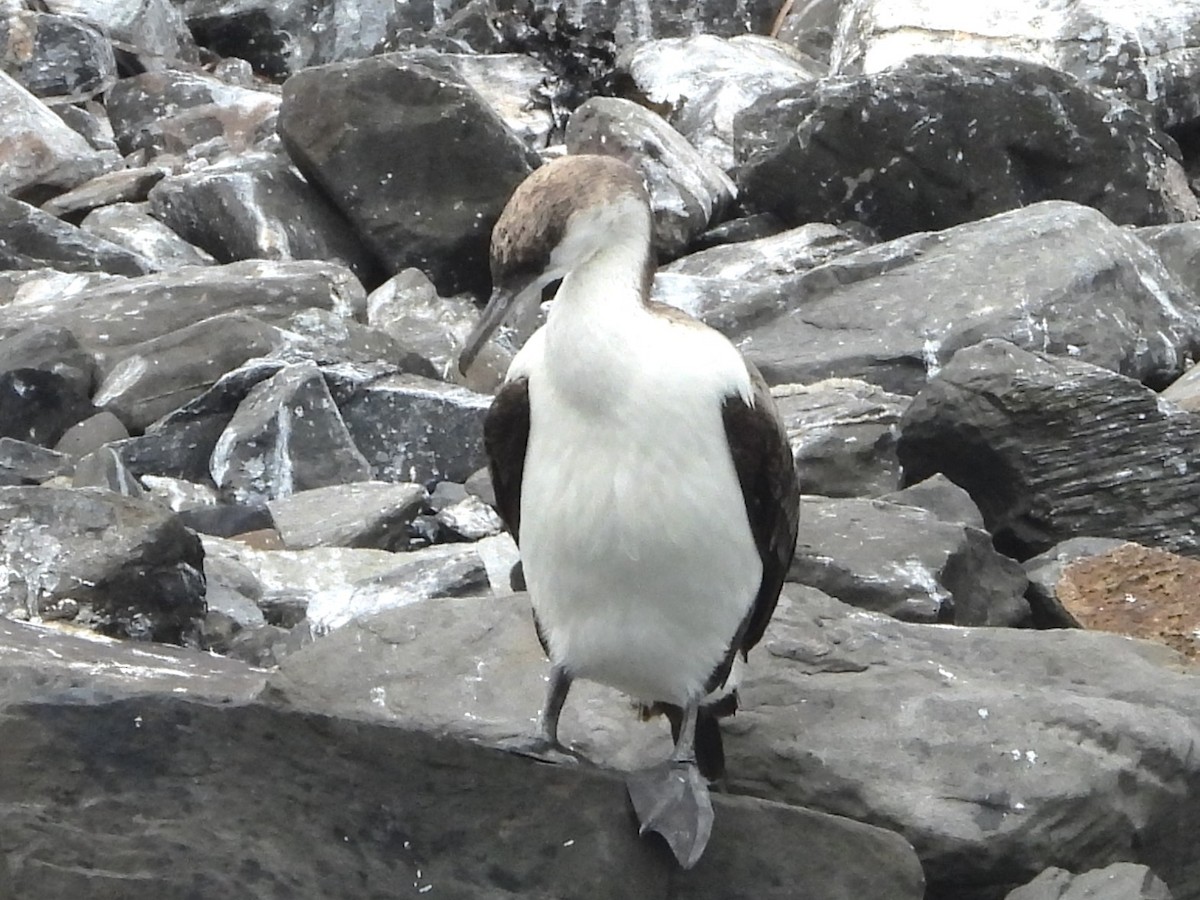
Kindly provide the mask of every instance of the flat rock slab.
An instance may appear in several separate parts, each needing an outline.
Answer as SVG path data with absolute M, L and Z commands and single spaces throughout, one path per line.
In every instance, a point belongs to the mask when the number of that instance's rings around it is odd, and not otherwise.
M 1005 900 L 1172 900 L 1172 895 L 1166 884 L 1145 866 L 1129 863 L 1115 863 L 1102 869 L 1093 870 L 1077 875 L 1056 867 L 1048 868 L 1031 882 L 1008 894 Z
M 1181 658 L 1165 647 L 1107 634 L 916 625 L 853 609 L 811 590 L 789 587 L 761 646 L 753 652 L 741 692 L 744 709 L 725 725 L 730 790 L 845 815 L 901 832 L 918 848 L 934 898 L 993 898 L 1035 877 L 1048 863 L 1080 871 L 1128 858 L 1153 866 L 1179 898 L 1200 898 L 1200 868 L 1192 837 L 1200 822 L 1200 766 L 1193 749 L 1200 737 L 1200 680 L 1170 669 Z M 547 664 L 537 644 L 526 595 L 430 600 L 351 623 L 283 660 L 267 691 L 273 702 L 355 718 L 376 719 L 493 744 L 532 731 L 544 692 Z M 621 770 L 642 766 L 669 753 L 669 733 L 662 721 L 640 722 L 627 699 L 584 682 L 574 688 L 563 712 L 561 737 L 590 759 Z
M 0 874 L 20 898 L 87 897 L 97 900 L 181 900 L 198 896 L 247 896 L 360 900 L 395 896 L 610 898 L 791 898 L 799 884 L 828 900 L 918 900 L 924 891 L 920 867 L 910 847 L 897 835 L 844 819 L 762 801 L 715 794 L 716 822 L 706 855 L 692 872 L 678 872 L 663 845 L 638 837 L 619 777 L 596 770 L 555 767 L 432 734 L 249 705 L 220 708 L 161 696 L 96 705 L 29 704 L 8 708 L 0 718 L 0 738 L 6 751 L 0 763 L 0 847 Z
M 270 501 L 267 505 L 285 546 L 292 551 L 320 546 L 362 547 L 389 550 L 404 549 L 408 544 L 407 525 L 420 510 L 427 494 L 423 486 L 370 481 L 317 488 Z

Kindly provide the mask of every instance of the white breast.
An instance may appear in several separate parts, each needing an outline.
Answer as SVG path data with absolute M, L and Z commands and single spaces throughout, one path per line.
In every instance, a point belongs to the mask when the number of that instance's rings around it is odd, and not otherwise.
M 553 314 L 518 357 L 509 376 L 529 377 L 531 424 L 521 503 L 521 551 L 532 601 L 553 658 L 576 676 L 609 684 L 642 701 L 686 702 L 703 694 L 705 682 L 726 653 L 758 590 L 761 568 L 721 418 L 721 402 L 729 393 L 750 397 L 749 377 L 737 352 L 723 337 L 699 325 L 675 322 L 642 309 L 615 311 L 610 305 L 605 316 Z

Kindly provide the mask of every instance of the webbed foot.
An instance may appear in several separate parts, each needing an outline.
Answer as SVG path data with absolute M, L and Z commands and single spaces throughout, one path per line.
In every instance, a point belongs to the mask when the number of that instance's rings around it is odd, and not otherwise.
M 590 760 L 560 743 L 541 735 L 512 738 L 498 742 L 496 746 L 503 750 L 550 764 L 567 765 L 591 765 Z
M 663 836 L 681 866 L 688 870 L 700 859 L 710 837 L 714 816 L 707 783 L 693 762 L 672 760 L 651 768 L 632 773 L 626 777 L 627 789 L 640 825 L 640 834 L 653 831 Z

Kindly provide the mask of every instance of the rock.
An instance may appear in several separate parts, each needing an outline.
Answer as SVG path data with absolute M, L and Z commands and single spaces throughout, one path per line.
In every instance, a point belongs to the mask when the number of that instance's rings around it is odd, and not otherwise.
M 843 9 L 846 5 L 845 0 L 798 0 L 790 4 L 785 4 L 775 22 L 774 32 L 781 41 L 797 47 L 801 52 L 825 63 L 829 63 L 833 54 Z
M 153 503 L 126 498 L 113 493 L 44 487 L 0 487 L 0 570 L 6 575 L 3 593 L 8 608 L 24 607 L 32 616 L 67 599 L 89 607 L 87 622 L 105 634 L 180 643 L 204 611 L 203 551 L 199 539 L 180 524 L 174 514 Z
M 1133 380 L 1079 360 L 1028 352 L 1003 341 L 987 341 L 959 351 L 907 408 L 897 449 L 907 479 L 914 482 L 940 471 L 972 494 L 1000 548 L 1019 558 L 1027 558 L 1073 536 L 1115 537 L 1187 554 L 1200 553 L 1200 539 L 1194 527 L 1194 500 L 1200 479 L 1196 453 L 1200 422 Z
M 130 250 L 148 260 L 153 271 L 167 271 L 185 266 L 211 265 L 215 262 L 208 253 L 190 244 L 169 228 L 134 204 L 118 203 L 96 209 L 89 213 L 79 225 L 82 230 Z
M 1172 895 L 1166 884 L 1145 866 L 1126 862 L 1116 862 L 1101 869 L 1095 869 L 1076 876 L 1063 869 L 1052 867 L 1045 870 L 1032 881 L 1008 894 L 1004 900 L 1172 900 Z
M 660 269 L 659 274 L 676 274 L 719 279 L 762 281 L 774 278 L 789 278 L 851 252 L 865 248 L 865 244 L 838 227 L 822 223 L 813 223 L 760 238 L 721 244 L 677 259 Z
M 357 448 L 317 366 L 310 362 L 287 366 L 251 389 L 214 446 L 210 466 L 214 483 L 240 502 L 266 501 L 309 489 L 370 479 L 372 467 Z
M 1128 543 L 1120 538 L 1100 538 L 1079 537 L 1066 540 L 1046 551 L 1026 560 L 1022 565 L 1030 582 L 1026 596 L 1030 603 L 1035 628 L 1077 628 L 1082 626 L 1067 611 L 1057 599 L 1057 588 L 1065 568 L 1077 560 L 1101 555 Z M 939 474 L 933 478 L 945 478 Z
M 111 491 L 126 497 L 138 498 L 144 496 L 145 491 L 117 451 L 108 446 L 102 446 L 80 458 L 75 464 L 71 482 L 73 488 L 99 488 Z
M 318 546 L 361 547 L 395 551 L 405 549 L 408 544 L 407 525 L 420 510 L 427 496 L 425 489 L 419 485 L 365 481 L 354 484 L 342 484 L 302 491 L 271 501 L 267 504 L 276 527 L 288 549 L 297 550 Z
M 1151 0 L 1139 6 L 1138 15 L 1128 16 L 1119 4 L 1093 3 L 1060 7 L 1037 0 L 1006 0 L 983 7 L 855 0 L 845 5 L 844 22 L 833 51 L 842 72 L 875 71 L 890 68 L 915 55 L 941 55 L 998 56 L 1041 63 L 1074 75 L 1093 86 L 1120 91 L 1127 101 L 1143 101 L 1154 109 L 1163 127 L 1193 122 L 1200 113 L 1200 97 L 1196 95 L 1197 53 L 1200 48 L 1195 10 L 1164 0 Z
M 116 60 L 107 36 L 95 27 L 78 19 L 28 10 L 16 9 L 0 14 L 0 62 L 5 70 L 38 98 L 84 99 L 108 89 L 117 79 Z
M 493 508 L 477 497 L 469 495 L 457 502 L 448 505 L 437 511 L 436 520 L 441 527 L 456 537 L 464 540 L 471 541 L 500 534 L 504 529 L 503 523 Z
M 753 33 L 725 39 L 708 32 L 689 37 L 642 41 L 629 46 L 618 60 L 619 68 L 632 82 L 633 99 L 640 99 L 655 109 L 694 146 L 701 156 L 728 173 L 735 167 L 734 142 L 734 119 L 737 113 L 753 104 L 758 98 L 771 91 L 814 82 L 824 74 L 824 67 L 780 42 Z
M 690 872 L 677 872 L 663 847 L 639 838 L 630 820 L 621 781 L 611 773 L 541 765 L 518 756 L 408 729 L 240 704 L 197 703 L 166 695 L 87 704 L 33 703 L 8 708 L 0 725 L 0 740 L 11 749 L 0 762 L 0 778 L 12 785 L 13 810 L 0 827 L 5 844 L 27 849 L 9 865 L 9 881 L 17 895 L 110 897 L 113 880 L 126 900 L 170 897 L 199 883 L 216 894 L 284 891 L 298 900 L 346 900 L 403 891 L 459 897 L 511 894 L 604 900 L 630 896 L 660 900 L 682 893 L 698 898 L 728 897 L 727 882 L 747 888 L 742 895 L 778 900 L 805 883 L 830 900 L 868 896 L 882 900 L 914 900 L 923 894 L 920 867 L 905 841 L 879 828 L 763 801 L 715 794 L 716 824 L 705 858 Z M 121 818 L 123 810 L 148 806 L 149 834 L 133 838 Z M 529 815 L 533 798 L 555 798 L 555 815 Z M 80 853 L 106 861 L 104 871 L 74 863 Z M 36 801 L 56 791 L 79 802 L 47 804 Z M 280 779 L 262 791 L 266 769 Z M 410 785 L 400 792 L 380 788 L 395 784 Z
M 207 485 L 195 483 L 181 479 L 157 475 L 143 475 L 141 481 L 151 497 L 173 511 L 179 512 L 217 506 L 221 501 L 215 490 Z
M 789 581 L 810 586 L 852 605 L 916 622 L 947 622 L 963 625 L 1021 625 L 1030 615 L 1024 595 L 1028 583 L 1020 565 L 996 552 L 986 531 L 941 519 L 926 510 L 877 500 L 825 498 L 807 495 L 801 505 L 802 528 L 796 554 L 787 576 Z
M 898 830 L 916 846 L 929 880 L 929 896 L 995 897 L 1033 877 L 1049 863 L 1079 870 L 1107 864 L 1118 856 L 1154 867 L 1180 897 L 1196 895 L 1191 836 L 1178 823 L 1197 821 L 1193 796 L 1200 770 L 1190 748 L 1200 732 L 1196 679 L 1162 666 L 1176 656 L 1166 648 L 1105 634 L 1075 631 L 1042 632 L 915 625 L 848 608 L 811 590 L 788 588 L 761 647 L 753 653 L 740 692 L 743 710 L 725 726 L 730 790 L 848 814 Z M 283 660 L 268 692 L 274 700 L 302 709 L 339 710 L 343 716 L 420 724 L 421 729 L 489 744 L 529 733 L 544 687 L 546 664 L 533 632 L 527 596 L 430 600 L 354 622 Z M 562 737 L 601 765 L 628 768 L 669 752 L 669 733 L 662 722 L 642 723 L 623 697 L 587 682 L 578 684 L 563 710 Z
M 442 480 L 463 480 L 486 462 L 482 442 L 482 422 L 491 401 L 490 397 L 461 388 L 409 375 L 393 375 L 366 382 L 339 405 L 349 433 L 371 466 L 372 477 L 378 480 L 427 484 Z
M 242 538 L 250 534 L 275 536 L 274 523 L 269 511 L 264 504 L 219 503 L 212 506 L 189 507 L 180 512 L 180 519 L 188 527 L 201 534 L 212 536 L 232 538 Z
M 27 327 L 0 341 L 0 372 L 12 372 L 33 369 L 61 377 L 71 389 L 83 398 L 90 395 L 95 379 L 95 363 L 91 356 L 82 349 L 73 334 L 68 329 L 34 324 Z
M 124 280 L 112 280 L 68 295 L 45 298 L 40 302 L 11 304 L 6 311 L 7 322 L 16 327 L 37 323 L 66 328 L 74 334 L 81 346 L 106 366 L 114 364 L 132 347 L 226 312 L 236 312 L 272 323 L 301 310 L 311 308 L 332 309 L 350 318 L 365 306 L 365 292 L 350 272 L 337 265 L 314 261 L 247 261 L 228 265 L 186 269 Z
M 278 129 L 289 154 L 307 180 L 321 189 L 350 221 L 391 275 L 414 265 L 429 274 L 441 293 L 488 290 L 487 251 L 490 229 L 515 186 L 531 171 L 537 160 L 475 91 L 447 64 L 428 54 L 394 54 L 300 72 L 286 82 Z
M 162 64 L 162 60 L 192 60 L 195 56 L 195 46 L 180 13 L 169 0 L 48 0 L 43 2 L 52 12 L 78 17 L 101 26 L 127 51 L 133 53 L 143 68 L 155 68 Z
M 1068 618 L 1082 627 L 1130 635 L 1164 643 L 1193 660 L 1200 658 L 1200 613 L 1195 604 L 1196 591 L 1200 586 L 1200 561 L 1132 543 L 1126 543 L 1095 555 L 1067 562 L 1055 588 L 1055 596 Z
M 446 379 L 451 372 L 457 370 L 457 358 L 462 346 L 478 318 L 478 310 L 467 297 L 439 297 L 433 284 L 419 269 L 409 268 L 393 276 L 369 294 L 367 300 L 367 324 L 383 331 L 428 362 L 438 377 Z
M 93 413 L 92 404 L 66 379 L 60 375 L 40 369 L 25 368 L 4 372 L 0 376 L 0 436 L 46 445 L 54 444 L 68 428 Z
M 105 109 L 97 100 L 89 100 L 71 105 L 57 105 L 53 110 L 57 116 L 73 130 L 84 138 L 88 145 L 98 151 L 110 151 L 114 154 L 120 154 L 114 139 L 113 131 Z
M 1199 338 L 1196 296 L 1177 282 L 1145 245 L 1092 210 L 1074 204 L 1047 202 L 933 234 L 916 235 L 861 250 L 817 267 L 791 283 L 783 311 L 764 300 L 741 311 L 732 328 L 724 327 L 771 383 L 802 382 L 834 376 L 862 378 L 895 392 L 913 394 L 959 349 L 990 337 L 1005 338 L 1026 349 L 1069 356 L 1157 385 L 1167 384 L 1182 368 L 1184 356 Z
M 260 627 L 266 623 L 257 603 L 263 595 L 262 585 L 249 569 L 234 559 L 222 556 L 214 556 L 205 560 L 205 576 L 207 584 L 206 602 L 209 614 L 216 612 L 230 619 L 238 629 Z
M 886 502 L 917 507 L 930 511 L 942 521 L 960 523 L 979 529 L 984 529 L 985 525 L 982 515 L 967 491 L 955 484 L 943 475 L 939 473 L 898 491 L 891 492 L 878 497 Z
M 1045 67 L 1009 59 L 921 58 L 875 74 L 837 78 L 767 94 L 735 118 L 735 147 L 742 200 L 754 208 L 773 211 L 790 224 L 854 219 L 876 229 L 883 238 L 948 227 L 1050 199 L 1069 200 L 1093 206 L 1117 224 L 1151 225 L 1200 216 L 1195 197 L 1175 184 L 1182 180 L 1173 142 L 1140 113 L 1116 99 L 1093 92 L 1068 75 Z M 936 123 L 927 116 L 930 108 L 941 111 Z
M 92 399 L 95 404 L 117 415 L 129 429 L 140 432 L 156 420 L 179 408 L 211 387 L 222 375 L 255 358 L 268 356 L 287 345 L 288 340 L 284 332 L 251 316 L 235 313 L 225 313 L 125 348 L 119 361 L 110 367 Z
M 69 456 L 35 444 L 7 437 L 0 437 L 0 483 L 9 485 L 30 484 L 40 484 L 59 475 L 69 474 L 74 467 L 73 461 Z
M 434 368 L 421 354 L 405 345 L 380 328 L 362 325 L 330 310 L 308 309 L 293 313 L 285 322 L 291 344 L 286 355 L 288 359 L 308 359 L 330 368 L 344 363 L 361 364 L 379 371 L 394 372 L 398 370 L 428 377 L 436 376 Z
M 831 379 L 811 385 L 780 385 L 772 391 L 784 423 L 804 491 L 829 497 L 876 496 L 899 487 L 901 474 L 895 450 L 900 418 L 909 400 L 866 383 L 850 379 Z
M 353 620 L 369 616 L 384 610 L 410 605 L 424 600 L 491 593 L 487 568 L 476 546 L 459 544 L 425 548 L 398 555 L 392 569 L 316 593 L 308 604 L 306 618 L 312 635 L 322 635 L 342 627 Z
M 140 202 L 145 200 L 152 187 L 168 174 L 168 170 L 161 166 L 145 166 L 106 173 L 44 203 L 40 209 L 58 218 L 85 214 L 94 209 L 121 202 Z M 94 231 L 87 231 L 91 235 L 98 236 Z
M 1165 266 L 1176 279 L 1194 292 L 1200 292 L 1200 223 L 1186 222 L 1136 229 L 1137 236 L 1157 253 Z
M 549 145 L 555 130 L 555 121 L 549 110 L 531 100 L 544 90 L 544 83 L 554 77 L 552 71 L 543 63 L 529 56 L 516 53 L 498 53 L 494 54 L 443 54 L 443 58 L 452 64 L 463 81 L 476 91 L 518 137 L 530 148 L 543 149 Z
M 1164 401 L 1169 401 L 1182 409 L 1192 413 L 1200 412 L 1200 369 L 1193 365 L 1181 376 L 1172 382 L 1159 394 Z
M 142 275 L 152 270 L 149 261 L 126 249 L 78 228 L 32 206 L 7 197 L 0 197 L 0 263 L 7 268 L 36 268 L 45 266 L 66 271 L 99 271 L 120 275 Z
M 224 153 L 244 151 L 272 135 L 280 101 L 277 92 L 239 87 L 198 72 L 164 69 L 121 79 L 108 94 L 106 107 L 114 129 L 116 142 L 125 155 L 144 150 L 151 158 L 163 154 L 174 154 L 191 159 L 214 159 Z
M 289 167 L 286 160 L 270 154 L 240 156 L 229 162 L 215 164 L 199 172 L 181 174 L 164 179 L 150 194 L 150 213 L 190 243 L 205 250 L 221 263 L 253 258 L 278 260 L 315 259 L 335 262 L 349 268 L 364 284 L 378 283 L 377 266 L 337 209 Z
M 78 458 L 88 454 L 107 443 L 122 440 L 129 437 L 128 431 L 118 418 L 110 412 L 103 410 L 68 428 L 54 446 L 56 451 Z
M 114 153 L 95 150 L 48 108 L 4 71 L 0 70 L 0 117 L 5 123 L 5 133 L 0 145 L 0 195 L 34 204 L 85 182 L 95 176 L 118 166 L 119 157 Z
M 656 114 L 628 100 L 596 96 L 582 104 L 570 118 L 565 137 L 568 152 L 574 154 L 594 153 L 617 157 L 639 169 L 647 183 L 654 220 L 654 244 L 660 254 L 669 257 L 678 256 L 732 201 L 736 194 L 736 187 L 720 168 L 704 159 L 683 137 Z

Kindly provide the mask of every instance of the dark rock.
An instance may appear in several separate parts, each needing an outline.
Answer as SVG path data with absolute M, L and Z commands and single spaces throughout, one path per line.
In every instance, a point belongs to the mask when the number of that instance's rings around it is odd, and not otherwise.
M 1166 884 L 1146 866 L 1127 862 L 1116 862 L 1108 866 L 1075 875 L 1066 870 L 1053 867 L 1046 869 L 1031 882 L 1007 894 L 1005 900 L 1172 900 L 1172 895 Z
M 101 411 L 68 428 L 55 444 L 54 449 L 76 458 L 84 456 L 108 443 L 125 439 L 129 437 L 128 431 L 118 418 L 109 411 Z
M 95 100 L 75 104 L 55 106 L 54 111 L 57 116 L 73 130 L 84 138 L 93 149 L 103 151 L 110 151 L 114 154 L 120 153 L 115 142 L 111 123 L 103 106 Z
M 830 497 L 859 496 L 876 496 L 899 487 L 901 474 L 895 451 L 899 420 L 910 399 L 892 394 L 867 383 L 848 379 L 832 379 L 811 385 L 781 385 L 772 391 L 784 422 L 803 489 L 807 492 Z
M 169 173 L 163 166 L 147 166 L 138 168 L 122 169 L 101 175 L 65 193 L 61 194 L 42 204 L 42 211 L 58 217 L 86 214 L 94 209 L 121 202 L 140 202 L 146 200 L 151 189 Z
M 1200 294 L 1200 223 L 1188 222 L 1159 226 L 1136 229 L 1137 236 L 1157 253 L 1165 266 L 1179 282 L 1194 292 Z
M 120 203 L 94 210 L 88 214 L 80 224 L 82 230 L 124 247 L 148 260 L 155 271 L 167 271 L 185 266 L 214 264 L 214 260 L 209 254 L 190 244 L 161 222 L 153 218 L 138 205 Z
M 221 266 L 194 268 L 124 280 L 113 280 L 38 304 L 11 305 L 6 311 L 7 322 L 18 327 L 37 322 L 69 329 L 83 347 L 107 367 L 121 358 L 128 348 L 223 313 L 236 312 L 274 323 L 306 308 L 333 309 L 350 317 L 366 306 L 363 288 L 348 270 L 332 264 L 315 261 L 247 261 Z
M 923 509 L 875 500 L 839 499 L 805 496 L 801 505 L 802 528 L 795 558 L 787 575 L 789 581 L 810 586 L 850 604 L 913 622 L 947 622 L 963 625 L 1019 625 L 1029 618 L 1029 608 L 1024 596 L 1028 582 L 1019 564 L 995 552 L 987 532 L 956 522 L 948 522 Z
M 123 497 L 113 493 L 42 487 L 0 487 L 0 538 L 10 606 L 23 606 L 32 614 L 67 598 L 89 606 L 88 621 L 98 630 L 111 635 L 180 643 L 204 611 L 203 549 L 198 538 L 181 525 L 174 514 L 155 504 Z
M 714 795 L 716 822 L 708 852 L 692 872 L 677 872 L 664 847 L 636 836 L 618 776 L 581 767 L 543 766 L 515 755 L 411 730 L 241 704 L 210 705 L 165 695 L 92 704 L 34 703 L 6 708 L 0 738 L 11 750 L 0 763 L 0 778 L 13 786 L 13 811 L 0 826 L 5 845 L 27 848 L 10 866 L 9 881 L 17 893 L 138 900 L 181 897 L 197 889 L 220 896 L 249 890 L 328 900 L 394 895 L 397 889 L 463 898 L 502 894 L 597 900 L 634 896 L 654 900 L 675 896 L 783 898 L 803 883 L 831 900 L 869 896 L 881 900 L 916 900 L 924 883 L 912 849 L 894 834 L 836 817 L 751 799 Z M 147 835 L 132 836 L 122 817 L 133 806 L 157 809 Z M 529 814 L 539 798 L 554 798 L 554 815 Z M 75 863 L 81 851 L 106 863 L 102 871 Z M 260 789 L 267 768 L 280 779 L 268 793 Z M 47 795 L 74 798 L 72 803 L 36 803 Z M 404 791 L 380 790 L 391 784 L 406 784 Z
M 55 443 L 68 428 L 92 414 L 94 410 L 85 393 L 61 375 L 40 369 L 24 368 L 0 373 L 0 435 L 47 446 Z
M 17 484 L 40 484 L 56 476 L 70 473 L 74 466 L 73 460 L 65 454 L 48 449 L 35 443 L 30 443 L 9 437 L 0 437 L 0 483 L 12 485 Z
M 1131 379 L 1078 360 L 1028 352 L 1003 341 L 989 341 L 959 351 L 908 407 L 902 422 L 898 453 L 908 481 L 919 481 L 939 471 L 970 492 L 1002 550 L 1024 559 L 1074 536 L 1118 537 L 1189 555 L 1200 554 L 1200 537 L 1195 528 L 1195 498 L 1200 487 L 1200 419 L 1158 400 L 1157 394 Z
M 979 529 L 985 528 L 983 516 L 967 491 L 955 484 L 943 475 L 939 473 L 905 488 L 883 495 L 879 499 L 896 504 L 914 506 L 930 511 L 942 521 L 960 523 Z
M 288 549 L 304 549 L 317 546 L 364 547 L 388 550 L 403 550 L 408 544 L 407 525 L 420 510 L 427 496 L 425 489 L 417 484 L 394 484 L 367 481 L 354 484 L 342 484 L 302 491 L 267 503 L 275 525 Z
M 570 118 L 565 137 L 568 152 L 573 154 L 596 153 L 617 157 L 637 168 L 645 178 L 654 215 L 654 239 L 659 255 L 676 257 L 721 214 L 737 193 L 734 185 L 721 169 L 701 156 L 687 140 L 656 114 L 631 101 L 608 97 L 595 97 L 583 103 Z
M 274 522 L 267 505 L 253 504 L 236 504 L 220 503 L 212 506 L 193 507 L 181 510 L 179 514 L 181 522 L 198 533 L 221 537 L 231 537 L 274 527 Z
M 84 231 L 30 205 L 7 197 L 0 197 L 0 264 L 6 268 L 30 269 L 45 266 L 66 271 L 99 271 L 121 275 L 142 275 L 152 270 L 149 261 L 122 247 Z
M 87 98 L 108 89 L 117 80 L 116 62 L 109 39 L 97 28 L 77 18 L 18 9 L 10 9 L 7 13 L 0 13 L 0 66 L 36 96 L 70 99 Z
M 1200 320 L 1196 296 L 1174 280 L 1152 251 L 1130 234 L 1087 207 L 1059 202 L 1048 202 L 932 234 L 915 235 L 848 254 L 800 276 L 791 283 L 784 313 L 771 308 L 766 297 L 738 313 L 741 323 L 727 329 L 771 383 L 802 382 L 832 376 L 859 377 L 900 393 L 915 393 L 957 349 L 997 336 L 1029 349 L 1075 357 L 1153 384 L 1166 384 L 1182 369 L 1184 355 L 1200 350 Z
M 281 659 L 290 652 L 291 632 L 287 629 L 269 623 L 258 626 L 239 629 L 231 637 L 224 648 L 223 653 L 230 658 L 240 660 L 259 669 L 267 669 L 276 667 Z
M 150 212 L 186 240 L 211 254 L 220 263 L 256 258 L 277 260 L 316 259 L 336 262 L 349 268 L 365 284 L 378 283 L 377 266 L 339 211 L 289 167 L 286 161 L 268 153 L 259 157 L 241 156 L 228 163 L 211 166 L 200 172 L 173 176 L 162 181 L 150 194 Z
M 487 250 L 490 228 L 516 185 L 533 169 L 537 159 L 450 66 L 427 54 L 395 54 L 299 72 L 286 82 L 278 129 L 289 154 L 307 179 L 322 190 L 349 219 L 390 274 L 415 265 L 428 273 L 442 293 L 488 290 Z
M 1033 624 L 1040 628 L 1077 628 L 1081 625 L 1060 602 L 1057 595 L 1057 587 L 1066 568 L 1077 560 L 1101 555 L 1127 543 L 1123 539 L 1077 537 L 1068 539 L 1046 551 L 1025 561 L 1023 566 L 1029 579 L 1029 587 L 1026 594 L 1033 614 Z
M 430 493 L 427 504 L 435 513 L 460 502 L 470 496 L 475 496 L 468 493 L 467 489 L 463 483 L 447 481 L 440 481 Z
M 358 450 L 329 392 L 320 370 L 312 362 L 287 366 L 250 390 L 216 443 L 209 466 L 216 485 L 241 503 L 269 500 L 309 489 L 370 479 L 372 467 Z
M 754 213 L 733 218 L 713 227 L 698 237 L 693 246 L 697 252 L 728 244 L 747 242 L 776 235 L 786 230 L 784 225 L 775 215 L 768 213 Z
M 826 63 L 830 62 L 845 4 L 844 0 L 800 0 L 783 8 L 788 10 L 782 21 L 776 20 L 777 37 L 781 41 L 795 46 L 802 52 Z
M 462 346 L 478 319 L 478 310 L 467 297 L 439 297 L 433 284 L 419 269 L 405 269 L 377 288 L 367 297 L 367 320 L 370 325 L 387 333 L 409 350 L 428 362 L 434 377 L 444 378 L 457 369 L 457 358 Z
M 143 149 L 152 156 L 167 153 L 194 158 L 213 158 L 230 151 L 241 152 L 272 134 L 280 100 L 277 93 L 234 86 L 198 72 L 167 69 L 121 79 L 108 94 L 106 107 L 113 126 L 117 144 L 125 155 Z
M 945 228 L 1049 199 L 1070 200 L 1095 207 L 1118 224 L 1148 225 L 1181 220 L 1199 213 L 1194 195 L 1172 187 L 1173 142 L 1134 109 L 1113 98 L 1093 92 L 1068 75 L 1043 66 L 1009 59 L 916 58 L 879 74 L 830 79 L 765 95 L 735 119 L 735 148 L 743 200 L 758 209 L 773 211 L 790 224 L 858 219 L 889 239 L 918 231 Z M 940 110 L 936 122 L 927 116 L 930 109 Z
M 329 310 L 307 309 L 295 313 L 284 322 L 293 342 L 287 357 L 309 359 L 323 365 L 335 365 L 345 363 L 357 363 L 385 371 L 400 371 L 436 378 L 436 370 L 422 354 L 394 338 L 382 329 L 361 324 Z
M 762 281 L 774 278 L 789 278 L 849 253 L 864 248 L 864 243 L 840 228 L 822 223 L 815 223 L 763 237 L 723 244 L 693 253 L 672 262 L 660 269 L 660 277 L 664 273 L 723 279 Z
M 241 402 L 257 384 L 281 370 L 285 364 L 277 360 L 254 360 L 221 378 L 209 391 L 152 425 L 144 435 L 115 443 L 113 447 L 133 472 L 139 476 L 149 474 L 176 477 L 190 482 L 211 484 L 210 460 L 217 441 L 233 417 Z
M 482 422 L 492 398 L 462 388 L 409 375 L 395 375 L 364 383 L 339 407 L 351 436 L 371 467 L 372 477 L 385 481 L 431 484 L 441 480 L 463 480 L 485 462 L 482 444 Z
M 253 359 L 270 355 L 288 343 L 284 332 L 251 316 L 238 313 L 228 313 L 204 320 L 150 340 L 124 348 L 121 357 L 108 370 L 92 399 L 95 404 L 117 415 L 129 429 L 140 432 L 152 423 L 208 390 L 224 374 Z
M 182 512 L 203 507 L 216 507 L 221 501 L 216 489 L 207 485 L 165 476 L 148 474 L 141 476 L 140 481 L 152 498 L 176 512 Z
M 690 37 L 637 42 L 620 56 L 619 67 L 632 83 L 633 98 L 643 101 L 661 113 L 709 162 L 728 172 L 735 168 L 734 123 L 736 112 L 749 107 L 760 97 L 774 90 L 812 84 L 825 74 L 825 67 L 782 43 L 754 33 L 725 39 L 708 32 Z
M 122 51 L 136 58 L 139 69 L 160 68 L 165 62 L 177 60 L 195 61 L 196 49 L 180 12 L 169 0 L 141 0 L 135 3 L 80 2 L 76 0 L 44 0 L 53 11 L 81 14 L 107 32 Z
M 115 449 L 108 446 L 102 446 L 79 459 L 75 465 L 71 485 L 76 488 L 102 488 L 127 497 L 142 497 L 146 492 Z
M 53 112 L 6 73 L 0 69 L 0 116 L 5 124 L 5 152 L 0 154 L 0 195 L 37 205 L 54 195 L 85 182 L 96 175 L 119 166 L 119 156 L 112 152 L 97 151 L 81 136 L 69 127 Z

